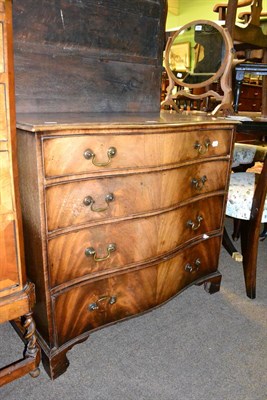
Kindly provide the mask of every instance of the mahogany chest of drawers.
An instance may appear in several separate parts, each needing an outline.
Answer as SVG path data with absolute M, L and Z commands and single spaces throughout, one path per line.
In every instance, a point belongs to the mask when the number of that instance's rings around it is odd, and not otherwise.
M 28 114 L 18 115 L 18 137 L 19 165 L 27 271 L 29 276 L 36 286 L 36 304 L 34 313 L 39 341 L 42 348 L 44 365 L 49 375 L 54 379 L 66 370 L 68 364 L 66 353 L 73 345 L 86 339 L 93 330 L 144 312 L 164 303 L 190 285 L 205 283 L 206 290 L 213 293 L 219 290 L 221 277 L 217 267 L 221 244 L 226 196 L 230 170 L 234 128 L 233 123 L 206 117 L 183 116 L 163 113 L 159 115 L 132 115 L 122 114 L 103 116 L 53 114 L 48 115 Z
M 260 85 L 247 84 L 243 83 L 241 87 L 239 102 L 238 106 L 238 110 L 241 111 L 260 112 L 262 107 L 262 86 Z

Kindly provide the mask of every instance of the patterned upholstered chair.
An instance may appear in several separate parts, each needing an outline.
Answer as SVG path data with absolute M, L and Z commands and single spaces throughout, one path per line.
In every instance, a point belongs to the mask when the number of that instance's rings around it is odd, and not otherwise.
M 231 173 L 227 204 L 226 209 L 226 215 L 233 218 L 235 222 L 234 227 L 233 239 L 236 240 L 240 237 L 241 241 L 241 248 L 242 256 L 237 252 L 226 231 L 224 233 L 223 244 L 227 251 L 238 261 L 242 261 L 243 265 L 246 289 L 247 296 L 252 299 L 256 297 L 256 274 L 258 246 L 259 237 L 267 235 L 264 230 L 260 236 L 262 222 L 267 224 L 267 201 L 266 197 L 267 191 L 267 145 L 263 144 L 259 146 L 246 144 L 236 143 L 234 152 L 233 163 L 233 169 L 245 165 L 249 166 L 254 164 L 254 167 L 248 169 L 244 172 L 235 172 Z

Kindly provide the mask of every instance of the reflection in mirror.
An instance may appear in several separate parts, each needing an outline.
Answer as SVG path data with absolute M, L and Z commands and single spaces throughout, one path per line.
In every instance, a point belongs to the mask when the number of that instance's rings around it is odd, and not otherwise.
M 193 84 L 204 82 L 214 76 L 221 66 L 221 64 L 225 54 L 225 47 L 222 35 L 217 28 L 206 23 L 207 24 L 198 24 L 190 26 L 185 30 L 182 30 L 174 39 L 171 46 L 169 54 L 169 66 L 175 76 L 184 83 Z
M 165 51 L 165 66 L 168 76 L 169 84 L 165 100 L 162 102 L 162 106 L 168 105 L 180 113 L 181 109 L 177 105 L 182 96 L 191 99 L 189 109 L 196 106 L 195 99 L 201 99 L 203 106 L 201 110 L 205 111 L 209 110 L 207 103 L 210 99 L 214 107 L 214 115 L 220 110 L 224 109 L 229 113 L 233 113 L 232 104 L 232 90 L 230 84 L 230 76 L 232 64 L 233 52 L 233 45 L 232 40 L 228 31 L 212 21 L 204 20 L 197 20 L 187 24 L 182 27 L 177 31 L 168 40 Z M 187 110 L 189 106 L 185 105 L 182 109 Z

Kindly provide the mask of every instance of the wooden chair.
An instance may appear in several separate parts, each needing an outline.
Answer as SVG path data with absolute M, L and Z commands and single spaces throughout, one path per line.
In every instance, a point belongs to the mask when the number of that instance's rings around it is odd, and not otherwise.
M 256 296 L 256 275 L 257 263 L 258 245 L 261 228 L 261 223 L 267 223 L 267 202 L 266 198 L 267 190 L 267 146 L 258 147 L 253 145 L 235 144 L 235 151 L 233 167 L 238 163 L 244 164 L 244 154 L 248 164 L 259 159 L 263 160 L 261 173 L 247 172 L 236 172 L 231 174 L 227 204 L 226 209 L 226 215 L 233 218 L 238 222 L 239 233 L 235 232 L 233 235 L 235 239 L 240 233 L 242 258 L 235 248 L 225 228 L 224 231 L 223 244 L 226 249 L 232 256 L 235 260 L 243 262 L 243 266 L 246 290 L 247 296 L 253 300 Z M 251 153 L 253 156 L 251 160 Z
M 252 15 L 251 12 L 242 12 L 238 14 L 238 19 L 245 23 L 249 23 L 251 19 Z M 262 11 L 260 15 L 260 20 L 264 20 L 267 16 L 267 12 L 266 11 Z
M 213 11 L 219 13 L 219 19 L 225 21 L 224 27 L 225 26 L 230 34 L 234 43 L 235 51 L 244 50 L 249 50 L 262 49 L 263 53 L 262 59 L 262 63 L 267 64 L 267 36 L 263 31 L 261 25 L 261 16 L 265 14 L 267 10 L 262 10 L 262 0 L 229 0 L 228 3 L 222 3 L 214 5 Z M 247 23 L 243 24 L 244 26 L 236 24 L 236 19 L 237 9 L 241 9 L 245 6 L 250 6 L 251 10 L 249 19 Z M 262 102 L 262 116 L 267 118 L 267 76 L 265 75 L 262 80 L 262 91 L 263 95 Z M 235 107 L 235 111 L 237 112 L 237 107 Z M 260 70 L 258 75 L 261 75 Z
M 263 211 L 266 206 L 265 202 L 267 187 L 267 175 L 266 154 L 265 156 L 262 172 L 258 177 L 258 181 L 255 190 L 255 174 L 247 172 L 233 173 L 230 182 L 229 196 L 227 204 L 226 215 L 233 217 L 235 222 L 234 229 L 233 238 L 237 239 L 240 234 L 241 240 L 241 248 L 242 256 L 238 253 L 228 235 L 226 230 L 224 231 L 223 244 L 227 251 L 236 259 L 240 261 L 243 259 L 243 265 L 247 296 L 253 299 L 256 295 L 256 276 L 258 244 L 261 226 L 261 221 L 267 221 L 267 212 Z M 267 64 L 267 36 L 263 31 L 261 27 L 262 0 L 230 0 L 226 3 L 217 4 L 212 11 L 218 12 L 220 20 L 225 21 L 224 25 L 230 34 L 236 51 L 245 51 L 246 56 L 251 51 L 257 49 L 262 49 L 262 63 Z M 242 210 L 244 204 L 239 196 L 236 196 L 237 190 L 241 190 L 241 188 L 249 188 L 246 201 L 250 200 L 250 210 L 240 215 L 236 209 Z M 251 6 L 251 11 L 248 20 L 242 25 L 236 23 L 237 9 L 241 9 L 245 6 Z M 263 95 L 262 102 L 262 117 L 267 117 L 267 76 L 263 76 L 262 82 L 262 91 Z M 238 91 L 235 91 L 234 111 L 238 113 Z M 233 66 L 238 65 L 238 61 L 234 60 Z M 239 188 L 240 180 L 244 182 Z M 235 149 L 238 150 L 238 144 L 235 144 Z M 263 231 L 262 236 L 266 235 Z
M 237 47 L 247 48 L 247 46 L 252 46 L 260 48 L 267 48 L 267 35 L 264 34 L 260 25 L 261 14 L 264 14 L 266 10 L 262 11 L 262 0 L 231 0 L 226 3 L 222 3 L 214 5 L 213 11 L 219 13 L 219 20 L 225 21 L 225 27 L 227 28 Z M 252 7 L 251 8 L 250 17 L 248 23 L 243 27 L 236 24 L 236 20 L 237 8 L 241 9 L 248 6 Z

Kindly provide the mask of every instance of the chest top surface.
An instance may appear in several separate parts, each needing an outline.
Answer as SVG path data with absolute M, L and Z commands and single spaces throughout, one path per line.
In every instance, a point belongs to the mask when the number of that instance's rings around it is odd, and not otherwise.
M 23 113 L 17 115 L 17 128 L 27 131 L 36 132 L 53 132 L 57 131 L 81 129 L 86 130 L 91 129 L 120 128 L 127 127 L 148 129 L 149 128 L 160 129 L 168 127 L 200 127 L 204 125 L 213 125 L 225 127 L 234 125 L 239 122 L 221 119 L 205 115 L 195 115 L 190 113 L 186 114 L 180 114 L 163 111 L 160 113 L 75 113 Z

